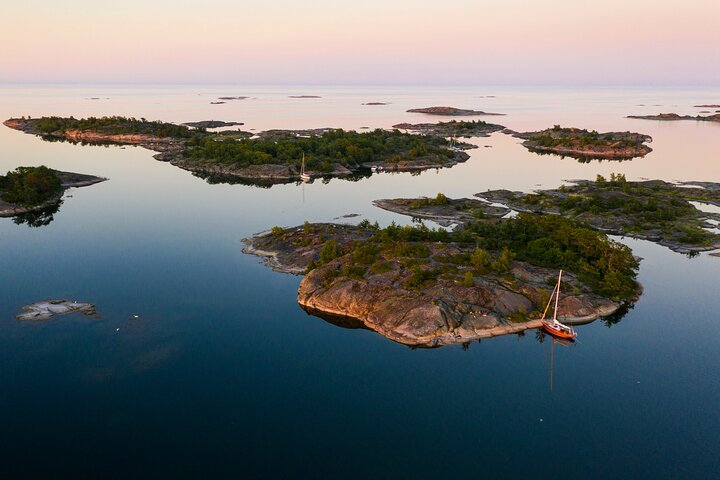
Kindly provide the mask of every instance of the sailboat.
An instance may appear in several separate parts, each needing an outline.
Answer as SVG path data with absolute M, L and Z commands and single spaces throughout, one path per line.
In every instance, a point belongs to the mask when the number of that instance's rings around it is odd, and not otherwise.
M 306 182 L 310 181 L 311 180 L 311 176 L 305 172 L 305 156 L 303 151 L 302 155 L 302 159 L 300 177 L 301 181 Z
M 558 281 L 551 295 L 545 310 L 541 319 L 543 329 L 555 337 L 569 339 L 573 339 L 578 335 L 573 328 L 562 323 L 557 320 L 557 313 L 562 275 L 562 271 L 560 269 Z M 546 315 L 550 306 L 553 301 L 554 296 L 554 311 L 552 320 L 546 319 Z

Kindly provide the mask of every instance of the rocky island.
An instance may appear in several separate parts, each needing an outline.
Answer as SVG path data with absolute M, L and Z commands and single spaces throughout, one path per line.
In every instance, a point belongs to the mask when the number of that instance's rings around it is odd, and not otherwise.
M 720 206 L 720 184 L 705 182 L 689 182 L 677 185 L 658 180 L 628 182 L 622 174 L 612 174 L 608 180 L 598 175 L 595 181 L 580 180 L 569 186 L 563 186 L 557 189 L 540 191 L 530 194 L 497 189 L 476 195 L 489 202 L 498 202 L 520 212 L 546 213 L 560 215 L 567 218 L 582 222 L 592 228 L 607 233 L 632 237 L 652 241 L 678 252 L 688 254 L 720 248 L 720 235 L 712 231 L 720 220 L 720 214 L 702 211 L 690 202 L 697 202 Z
M 23 312 L 15 317 L 19 320 L 30 321 L 46 321 L 56 316 L 74 313 L 81 313 L 87 316 L 92 316 L 97 317 L 97 312 L 95 306 L 91 304 L 67 300 L 47 300 L 38 302 L 22 307 Z
M 406 112 L 413 113 L 421 113 L 433 115 L 454 116 L 469 116 L 492 115 L 505 115 L 498 113 L 491 113 L 482 111 L 443 106 L 436 106 L 432 107 L 410 109 Z
M 499 218 L 501 211 L 491 210 L 475 201 L 450 199 L 439 195 L 434 199 L 399 199 L 377 201 L 386 208 L 398 207 L 396 211 L 402 212 L 416 204 L 413 210 L 450 217 L 456 211 L 457 228 L 453 231 L 416 226 L 389 226 L 383 229 L 365 220 L 358 225 L 310 224 L 289 228 L 274 227 L 271 231 L 245 240 L 245 252 L 263 257 L 268 265 L 277 270 L 304 275 L 298 290 L 298 303 L 309 312 L 343 326 L 368 328 L 394 341 L 411 346 L 432 347 L 464 343 L 477 339 L 518 332 L 540 326 L 539 318 L 548 300 L 559 267 L 568 270 L 558 312 L 564 323 L 585 322 L 612 314 L 640 294 L 640 287 L 636 280 L 637 261 L 626 246 L 609 240 L 603 234 L 556 215 L 520 214 L 512 218 Z
M 241 126 L 245 124 L 243 122 L 208 120 L 204 121 L 190 122 L 183 123 L 182 125 L 197 128 L 211 129 L 216 128 L 236 126 Z
M 404 123 L 393 125 L 394 129 L 406 130 L 420 133 L 440 136 L 445 137 L 487 137 L 492 133 L 504 130 L 505 126 L 489 123 L 482 121 L 458 121 L 452 120 L 447 122 L 431 123 L 420 123 L 418 124 Z
M 692 120 L 699 121 L 720 122 L 720 114 L 716 114 L 704 116 L 700 115 L 680 115 L 676 113 L 663 113 L 655 115 L 631 115 L 626 118 L 664 121 L 669 121 Z
M 515 132 L 509 129 L 504 132 L 524 140 L 522 145 L 532 152 L 543 154 L 553 154 L 575 158 L 582 161 L 601 159 L 622 160 L 643 157 L 653 150 L 644 143 L 652 141 L 652 137 L 638 133 L 626 132 L 612 132 L 600 133 L 577 128 L 564 128 L 556 124 L 553 128 L 532 132 Z
M 391 171 L 415 171 L 453 166 L 470 158 L 464 150 L 475 147 L 469 144 L 454 143 L 437 136 L 417 135 L 379 129 L 361 133 L 339 129 L 326 129 L 297 131 L 273 130 L 248 138 L 248 132 L 209 132 L 200 127 L 192 129 L 184 125 L 122 117 L 109 117 L 80 119 L 56 117 L 16 118 L 5 121 L 6 126 L 50 140 L 65 140 L 78 143 L 133 145 L 141 146 L 157 152 L 156 158 L 205 177 L 219 177 L 271 184 L 299 181 L 302 158 L 305 158 L 305 172 L 312 177 L 348 176 L 377 167 Z
M 105 181 L 105 178 L 69 172 L 56 171 L 44 166 L 38 167 L 20 167 L 0 177 L 0 217 L 14 217 L 35 212 L 39 212 L 59 205 L 65 190 L 75 187 L 84 187 Z

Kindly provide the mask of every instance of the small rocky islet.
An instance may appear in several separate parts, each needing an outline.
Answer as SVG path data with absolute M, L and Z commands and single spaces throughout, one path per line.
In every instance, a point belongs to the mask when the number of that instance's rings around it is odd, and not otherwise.
M 564 128 L 557 125 L 552 128 L 539 131 L 527 132 L 516 132 L 508 129 L 503 132 L 523 140 L 522 145 L 530 151 L 542 154 L 553 154 L 575 158 L 581 161 L 585 161 L 601 159 L 614 160 L 626 160 L 639 157 L 643 157 L 652 151 L 650 147 L 644 144 L 652 141 L 652 137 L 643 134 L 631 132 L 609 132 L 601 133 L 573 127 Z
M 46 321 L 56 316 L 65 315 L 73 313 L 81 313 L 87 316 L 97 317 L 97 311 L 95 306 L 89 303 L 77 302 L 73 300 L 58 299 L 56 300 L 46 300 L 27 305 L 22 307 L 23 313 L 17 315 L 16 318 L 22 321 Z
M 560 319 L 568 323 L 586 322 L 611 315 L 638 298 L 641 289 L 635 278 L 638 265 L 627 246 L 608 240 L 605 234 L 555 215 L 521 214 L 514 217 L 503 217 L 509 210 L 474 199 L 450 199 L 440 194 L 435 198 L 377 200 L 376 205 L 401 214 L 456 223 L 452 231 L 421 226 L 389 226 L 383 229 L 364 220 L 359 225 L 309 224 L 291 228 L 276 228 L 245 240 L 244 252 L 262 257 L 267 265 L 278 271 L 304 275 L 298 290 L 298 303 L 313 315 L 350 320 L 346 323 L 371 329 L 390 339 L 407 345 L 430 347 L 454 344 L 537 328 L 563 259 L 574 258 L 565 279 L 559 310 Z
M 500 113 L 496 113 L 486 112 L 478 110 L 466 109 L 444 106 L 432 106 L 434 107 L 416 108 L 407 110 L 408 113 L 420 113 L 432 115 L 449 116 L 481 116 L 483 115 L 494 116 L 505 115 Z

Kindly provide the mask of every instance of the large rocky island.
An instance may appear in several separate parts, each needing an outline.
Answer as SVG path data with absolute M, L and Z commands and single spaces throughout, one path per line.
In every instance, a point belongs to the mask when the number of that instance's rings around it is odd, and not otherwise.
M 639 295 L 641 289 L 635 279 L 638 263 L 627 247 L 611 241 L 603 234 L 556 215 L 521 214 L 512 218 L 500 218 L 505 211 L 470 200 L 453 200 L 439 194 L 435 199 L 399 199 L 378 201 L 383 207 L 404 213 L 409 209 L 429 217 L 455 218 L 459 226 L 453 231 L 435 230 L 422 226 L 389 226 L 383 229 L 364 220 L 359 226 L 331 224 L 308 224 L 291 228 L 275 227 L 270 231 L 245 240 L 245 252 L 261 256 L 269 266 L 279 271 L 304 274 L 298 290 L 298 303 L 308 311 L 340 325 L 369 328 L 394 341 L 408 345 L 430 347 L 463 343 L 477 339 L 518 332 L 540 326 L 539 318 L 548 299 L 559 267 L 568 271 L 564 279 L 559 315 L 565 323 L 586 322 L 612 314 Z
M 313 177 L 348 176 L 373 170 L 414 171 L 452 166 L 470 158 L 464 150 L 475 147 L 468 144 L 453 144 L 440 136 L 418 135 L 380 129 L 361 133 L 339 129 L 322 129 L 318 131 L 271 131 L 247 139 L 247 132 L 234 131 L 212 133 L 201 127 L 192 129 L 184 125 L 122 117 L 109 117 L 80 119 L 56 117 L 14 118 L 3 122 L 6 126 L 50 140 L 64 140 L 74 142 L 96 144 L 137 145 L 158 152 L 154 157 L 206 177 L 226 177 L 254 182 L 279 183 L 299 181 L 304 158 L 305 173 Z
M 595 181 L 579 180 L 572 185 L 530 194 L 505 190 L 495 190 L 477 194 L 478 197 L 488 202 L 496 202 L 520 212 L 544 213 L 560 215 L 567 218 L 582 222 L 590 227 L 604 232 L 652 241 L 678 252 L 688 254 L 720 248 L 720 236 L 716 231 L 720 218 L 720 214 L 699 210 L 693 202 L 705 203 L 716 207 L 720 206 L 720 184 L 708 182 L 688 182 L 678 185 L 658 180 L 630 182 L 621 174 L 612 174 L 609 180 L 599 175 Z
M 521 144 L 532 152 L 543 154 L 553 154 L 575 158 L 582 161 L 598 159 L 623 160 L 642 157 L 653 150 L 644 143 L 652 141 L 652 137 L 638 133 L 626 132 L 612 132 L 600 133 L 577 128 L 563 128 L 557 125 L 552 128 L 531 132 L 515 132 L 507 129 L 505 132 L 525 141 Z

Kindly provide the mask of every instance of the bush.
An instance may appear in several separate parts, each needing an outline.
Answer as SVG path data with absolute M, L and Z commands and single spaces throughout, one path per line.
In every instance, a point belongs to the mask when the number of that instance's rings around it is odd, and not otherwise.
M 337 243 L 336 239 L 330 239 L 325 242 L 320 252 L 320 264 L 323 265 L 327 263 L 340 256 L 340 250 Z

